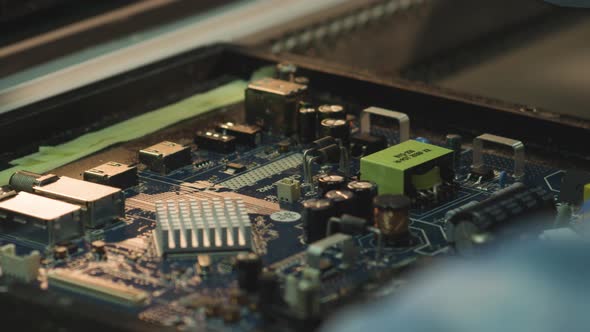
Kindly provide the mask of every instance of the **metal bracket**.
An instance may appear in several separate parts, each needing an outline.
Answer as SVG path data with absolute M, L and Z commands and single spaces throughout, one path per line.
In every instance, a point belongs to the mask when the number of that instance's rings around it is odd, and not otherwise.
M 473 140 L 473 168 L 484 167 L 483 152 L 484 142 L 489 142 L 513 148 L 514 152 L 513 161 L 514 159 L 514 177 L 518 179 L 524 176 L 525 170 L 525 149 L 524 144 L 520 141 L 504 137 L 494 135 L 485 133 L 477 137 Z
M 370 134 L 371 124 L 371 115 L 375 115 L 392 119 L 397 120 L 399 124 L 399 143 L 409 140 L 410 136 L 410 119 L 408 115 L 404 113 L 394 111 L 376 107 L 369 107 L 362 111 L 360 120 L 361 126 L 361 134 Z
M 340 245 L 342 252 L 342 262 L 345 267 L 353 264 L 356 257 L 357 251 L 352 236 L 340 233 L 336 233 L 323 239 L 310 244 L 307 250 L 307 265 L 311 268 L 320 270 L 320 263 L 322 254 L 328 249 L 335 246 Z

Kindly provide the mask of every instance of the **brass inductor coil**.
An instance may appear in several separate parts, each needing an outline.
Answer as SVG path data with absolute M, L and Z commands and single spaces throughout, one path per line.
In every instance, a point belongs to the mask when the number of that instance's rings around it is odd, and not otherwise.
M 412 201 L 405 195 L 395 195 L 387 194 L 375 197 L 373 201 L 375 226 L 380 230 L 383 236 L 386 241 L 397 241 L 405 239 L 410 236 L 409 227 L 409 209 Z

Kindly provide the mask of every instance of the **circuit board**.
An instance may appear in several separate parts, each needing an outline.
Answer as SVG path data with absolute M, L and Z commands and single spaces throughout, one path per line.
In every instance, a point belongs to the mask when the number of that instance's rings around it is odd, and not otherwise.
M 42 291 L 65 295 L 100 306 L 113 308 L 157 327 L 173 327 L 199 331 L 270 331 L 316 328 L 340 306 L 370 297 L 392 281 L 399 271 L 424 261 L 461 253 L 457 239 L 449 239 L 452 229 L 462 227 L 467 220 L 484 234 L 512 234 L 521 230 L 502 233 L 504 228 L 517 223 L 519 215 L 547 209 L 552 223 L 559 205 L 569 206 L 559 198 L 566 171 L 526 159 L 521 141 L 483 133 L 468 145 L 450 134 L 443 143 L 438 136 L 417 137 L 410 130 L 407 114 L 369 107 L 360 112 L 343 112 L 336 99 L 329 108 L 334 113 L 320 122 L 314 112 L 332 101 L 322 98 L 323 105 L 311 106 L 298 99 L 296 105 L 282 104 L 273 116 L 267 109 L 278 104 L 274 98 L 284 102 L 285 86 L 304 86 L 276 79 L 250 99 L 233 106 L 245 110 L 247 120 L 228 119 L 191 130 L 197 136 L 180 138 L 185 144 L 170 143 L 180 137 L 159 136 L 164 142 L 137 151 L 140 160 L 127 171 L 135 170 L 135 180 L 120 187 L 125 211 L 103 225 L 97 216 L 106 212 L 80 201 L 62 208 L 100 211 L 85 220 L 84 232 L 57 243 L 41 243 L 21 230 L 0 232 L 0 248 L 15 247 L 3 269 L 3 275 L 33 275 L 27 282 Z M 351 182 L 363 182 L 376 188 L 369 201 L 369 215 L 361 215 L 362 204 L 347 212 L 337 211 L 322 220 L 324 229 L 312 225 L 310 202 L 327 201 L 331 192 L 344 197 Z M 72 203 L 63 188 L 51 189 L 67 177 L 21 173 L 22 178 L 38 177 L 29 182 L 12 180 L 0 198 L 0 209 L 9 209 L 9 202 L 30 189 L 34 194 Z M 485 140 L 514 148 L 513 158 L 477 145 Z M 299 114 L 294 132 L 285 135 L 281 126 L 290 108 Z M 337 176 L 345 186 L 322 193 L 322 177 Z M 27 274 L 15 257 L 35 257 L 40 256 L 37 268 Z M 245 216 L 235 234 L 219 235 L 220 227 L 230 227 L 217 221 L 239 220 Z M 383 121 L 368 123 L 366 113 L 398 118 L 399 126 Z M 321 123 L 322 130 L 305 132 L 302 118 L 313 113 L 312 124 Z M 270 294 L 260 285 L 264 272 L 270 285 L 276 286 L 277 293 Z M 260 266 L 240 271 L 240 259 L 256 261 Z M 183 235 L 186 227 L 193 227 L 192 240 L 168 230 L 176 226 Z M 98 178 L 84 177 L 88 182 L 102 183 L 103 174 L 93 168 L 90 175 L 99 174 Z M 243 136 L 227 148 L 231 130 Z M 407 233 L 394 233 L 391 226 L 407 227 Z M 392 206 L 402 198 L 410 203 L 402 208 Z M 389 198 L 389 205 L 378 206 L 378 197 Z M 79 186 L 86 188 L 83 180 L 66 180 Z M 14 218 L 15 223 L 27 224 L 26 217 Z M 243 121 L 241 133 L 232 126 Z M 204 228 L 218 235 L 209 238 Z M 266 126 L 257 121 L 257 115 L 264 118 Z M 572 214 L 566 215 L 566 223 L 572 222 Z M 275 96 L 265 95 L 276 87 Z M 73 163 L 87 166 L 83 159 Z M 115 160 L 109 166 L 122 166 Z M 261 87 L 249 85 L 249 91 Z
M 272 269 L 283 278 L 291 274 L 299 274 L 305 263 L 305 252 L 307 245 L 303 240 L 302 207 L 301 202 L 316 195 L 312 190 L 306 192 L 295 203 L 279 202 L 274 185 L 279 179 L 290 178 L 299 182 L 302 178 L 302 152 L 300 147 L 294 145 L 288 152 L 280 152 L 277 146 L 284 138 L 265 134 L 261 144 L 254 148 L 239 146 L 235 152 L 226 154 L 200 149 L 193 150 L 191 165 L 180 168 L 166 175 L 146 170 L 139 171 L 139 184 L 125 190 L 126 203 L 124 219 L 106 228 L 87 232 L 85 239 L 76 241 L 77 249 L 67 260 L 54 260 L 45 247 L 2 234 L 0 244 L 15 243 L 19 255 L 28 254 L 32 249 L 45 252 L 44 269 L 65 268 L 149 292 L 149 304 L 142 307 L 121 307 L 152 323 L 169 326 L 181 323 L 191 326 L 208 326 L 222 330 L 249 331 L 263 326 L 263 318 L 254 306 L 241 308 L 239 321 L 228 323 L 218 316 L 209 317 L 196 302 L 205 297 L 221 298 L 229 303 L 231 290 L 236 288 L 236 275 L 232 267 L 233 252 L 207 255 L 209 262 L 200 264 L 197 255 L 175 259 L 164 259 L 155 253 L 152 236 L 156 224 L 155 201 L 226 198 L 241 198 L 246 204 L 253 229 L 253 251 L 260 255 L 264 266 Z M 360 255 L 352 267 L 342 271 L 336 266 L 341 254 L 336 250 L 329 251 L 328 256 L 335 263 L 322 277 L 321 302 L 325 305 L 338 300 L 346 290 L 365 283 L 371 277 L 412 261 L 421 256 L 445 255 L 448 251 L 444 226 L 447 212 L 467 202 L 484 200 L 501 188 L 498 174 L 502 171 L 509 171 L 514 167 L 512 159 L 490 154 L 484 154 L 485 163 L 493 168 L 496 175 L 492 180 L 469 179 L 472 150 L 464 149 L 461 154 L 463 167 L 457 175 L 458 193 L 454 199 L 431 208 L 411 210 L 411 232 L 418 241 L 410 247 L 398 248 L 383 247 L 380 260 L 375 262 L 376 246 L 374 234 L 362 234 L 354 237 Z M 556 195 L 559 191 L 563 171 L 527 162 L 524 183 L 531 186 L 542 186 Z M 108 261 L 96 262 L 87 243 L 103 239 L 107 244 Z M 246 171 L 233 175 L 226 171 L 228 162 L 245 165 Z M 336 172 L 339 166 L 331 164 L 317 169 L 318 174 Z M 352 173 L 357 175 L 359 168 L 359 159 L 354 157 L 351 161 Z M 46 282 L 40 281 L 40 287 L 47 287 Z M 392 130 L 391 137 L 397 133 Z M 390 138 L 390 144 L 396 143 Z

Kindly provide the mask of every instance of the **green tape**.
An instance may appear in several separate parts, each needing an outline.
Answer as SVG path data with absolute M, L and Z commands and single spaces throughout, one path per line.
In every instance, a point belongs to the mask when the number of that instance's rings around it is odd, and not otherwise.
M 26 170 L 38 173 L 43 173 L 89 155 L 113 145 L 141 137 L 184 120 L 206 113 L 210 111 L 242 101 L 247 83 L 241 80 L 236 80 L 207 92 L 190 97 L 171 105 L 138 116 L 94 132 L 83 135 L 65 143 L 55 146 L 41 146 L 38 152 L 14 160 L 10 162 L 13 167 L 0 172 L 0 184 L 6 184 L 13 173 L 19 170 Z

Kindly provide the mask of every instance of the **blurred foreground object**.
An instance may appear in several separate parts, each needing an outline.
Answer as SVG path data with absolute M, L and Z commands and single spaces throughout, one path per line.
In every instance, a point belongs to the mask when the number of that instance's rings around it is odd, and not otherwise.
M 384 300 L 364 307 L 355 307 L 338 315 L 324 327 L 323 332 L 374 331 L 391 331 L 393 326 L 403 327 L 405 331 L 498 331 L 502 330 L 543 332 L 548 331 L 585 331 L 590 324 L 590 317 L 587 313 L 590 266 L 584 263 L 590 260 L 589 243 L 570 240 L 566 241 L 545 241 L 524 246 L 513 247 L 493 256 L 472 261 L 463 261 L 439 267 L 419 276 L 406 290 Z

